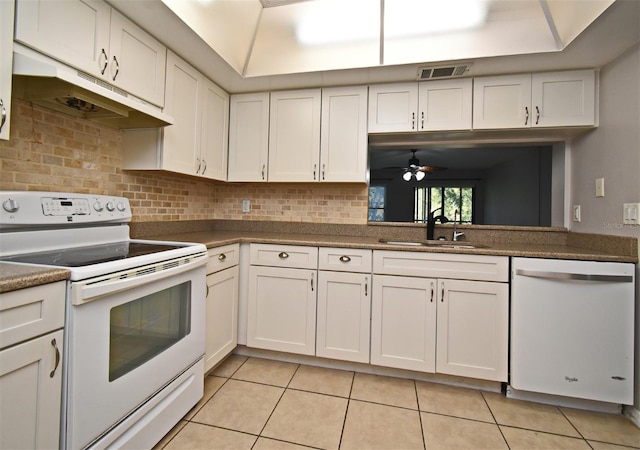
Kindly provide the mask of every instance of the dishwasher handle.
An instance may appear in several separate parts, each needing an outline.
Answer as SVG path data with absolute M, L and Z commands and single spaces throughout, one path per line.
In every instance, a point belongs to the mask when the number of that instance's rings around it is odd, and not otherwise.
M 604 282 L 633 282 L 633 275 L 617 275 L 595 274 L 584 274 L 560 272 L 538 271 L 523 269 L 516 269 L 515 273 L 518 275 L 537 278 L 556 279 L 560 280 L 581 281 Z

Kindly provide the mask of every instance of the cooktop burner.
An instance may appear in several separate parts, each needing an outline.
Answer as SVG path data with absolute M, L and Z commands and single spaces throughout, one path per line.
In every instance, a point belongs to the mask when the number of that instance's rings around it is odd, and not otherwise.
M 113 243 L 54 250 L 2 257 L 0 260 L 36 264 L 65 267 L 80 267 L 112 261 L 136 257 L 169 250 L 177 249 L 182 247 L 173 245 L 144 243 L 132 241 L 114 242 Z

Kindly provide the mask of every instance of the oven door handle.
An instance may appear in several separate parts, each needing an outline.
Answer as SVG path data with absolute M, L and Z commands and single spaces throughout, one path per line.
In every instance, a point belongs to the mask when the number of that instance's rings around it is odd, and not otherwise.
M 204 265 L 208 260 L 208 254 L 204 253 L 162 262 L 111 274 L 101 277 L 71 283 L 70 296 L 72 305 L 81 305 L 98 299 L 102 297 L 140 286 L 171 276 L 183 273 Z M 169 268 L 166 266 L 174 266 Z

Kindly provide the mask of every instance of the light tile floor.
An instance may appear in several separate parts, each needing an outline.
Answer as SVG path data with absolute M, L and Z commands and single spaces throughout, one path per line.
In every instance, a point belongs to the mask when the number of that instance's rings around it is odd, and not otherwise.
M 325 449 L 518 449 L 568 449 L 621 450 L 627 448 L 640 448 L 640 430 L 623 416 L 581 411 L 509 399 L 498 394 L 431 383 L 231 355 L 205 379 L 205 396 L 157 446 L 156 450 L 219 449 L 251 449 L 255 450 L 320 448 Z

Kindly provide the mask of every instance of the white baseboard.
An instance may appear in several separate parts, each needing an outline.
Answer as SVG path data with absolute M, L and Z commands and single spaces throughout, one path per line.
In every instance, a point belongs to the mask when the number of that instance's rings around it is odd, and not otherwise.
M 623 409 L 623 414 L 627 417 L 639 428 L 640 428 L 640 410 L 633 406 L 625 406 Z

